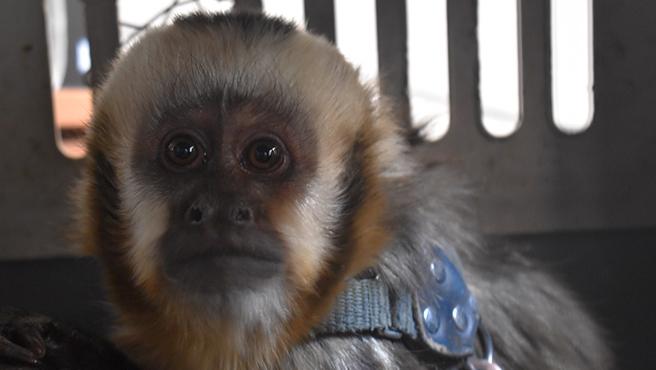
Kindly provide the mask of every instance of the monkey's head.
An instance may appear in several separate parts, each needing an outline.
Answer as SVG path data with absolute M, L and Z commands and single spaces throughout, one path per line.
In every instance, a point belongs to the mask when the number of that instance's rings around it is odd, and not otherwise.
M 327 314 L 345 279 L 371 265 L 388 240 L 386 220 L 385 173 L 402 151 L 392 121 L 376 108 L 369 91 L 360 84 L 357 73 L 330 43 L 282 21 L 257 15 L 196 15 L 177 20 L 173 25 L 148 32 L 119 59 L 97 95 L 88 144 L 88 162 L 79 195 L 82 224 L 87 250 L 99 256 L 106 267 L 110 291 L 119 315 L 117 340 L 138 362 L 159 368 L 253 367 L 273 362 L 305 337 Z

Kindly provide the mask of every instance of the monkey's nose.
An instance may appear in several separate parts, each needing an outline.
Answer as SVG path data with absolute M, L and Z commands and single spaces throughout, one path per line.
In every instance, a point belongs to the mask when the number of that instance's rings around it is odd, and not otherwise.
M 204 219 L 204 213 L 202 209 L 196 206 L 192 206 L 187 212 L 185 216 L 185 221 L 189 224 L 195 225 L 198 224 L 202 223 Z
M 237 206 L 233 209 L 231 217 L 232 221 L 237 224 L 241 225 L 250 224 L 253 220 L 253 212 L 251 208 L 246 206 Z
M 253 223 L 255 218 L 253 208 L 240 202 L 236 205 L 224 205 L 213 207 L 204 207 L 198 204 L 190 206 L 184 214 L 184 222 L 188 225 L 198 225 L 208 223 L 212 218 L 212 225 L 216 222 L 244 226 Z

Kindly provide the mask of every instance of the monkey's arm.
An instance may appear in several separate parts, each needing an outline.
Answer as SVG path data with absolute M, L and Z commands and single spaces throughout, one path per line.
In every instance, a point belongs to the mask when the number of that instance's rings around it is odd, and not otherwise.
M 87 369 L 91 370 L 116 369 L 135 370 L 139 368 L 131 362 L 112 344 L 102 339 L 83 333 L 69 325 L 44 316 L 10 308 L 1 308 L 0 313 L 0 369 Z

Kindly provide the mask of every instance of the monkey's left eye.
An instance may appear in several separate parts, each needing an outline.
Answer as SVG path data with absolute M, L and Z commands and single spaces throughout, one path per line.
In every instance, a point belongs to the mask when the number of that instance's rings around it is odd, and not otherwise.
M 260 170 L 267 170 L 276 166 L 279 162 L 281 158 L 280 150 L 275 142 L 267 140 L 261 140 L 250 145 L 248 152 L 248 158 L 251 165 Z
M 194 139 L 188 136 L 177 136 L 170 140 L 166 145 L 165 152 L 166 157 L 170 163 L 178 167 L 192 167 L 196 165 L 201 157 L 201 151 L 199 146 Z
M 285 155 L 285 149 L 284 145 L 274 138 L 263 138 L 253 142 L 246 147 L 243 157 L 245 168 L 259 172 L 270 172 L 275 171 L 281 168 L 286 164 Z

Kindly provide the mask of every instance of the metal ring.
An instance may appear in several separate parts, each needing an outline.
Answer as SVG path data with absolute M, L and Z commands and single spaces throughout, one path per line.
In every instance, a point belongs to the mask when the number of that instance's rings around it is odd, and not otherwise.
M 484 357 L 490 364 L 494 363 L 494 350 L 492 341 L 491 336 L 489 332 L 485 326 L 482 318 L 479 324 L 477 333 L 483 349 Z

